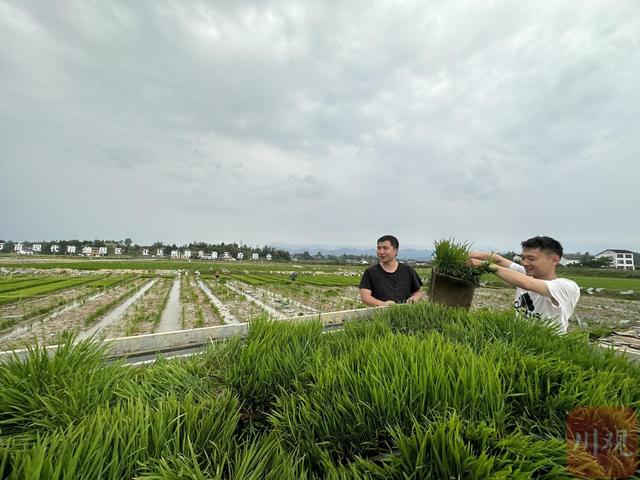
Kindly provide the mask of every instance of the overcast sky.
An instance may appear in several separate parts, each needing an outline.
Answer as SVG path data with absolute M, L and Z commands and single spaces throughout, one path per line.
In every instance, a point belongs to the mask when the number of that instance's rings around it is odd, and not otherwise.
M 382 234 L 396 234 L 402 245 L 429 248 L 435 239 L 452 236 L 483 248 L 518 249 L 520 240 L 542 233 L 558 238 L 569 252 L 622 247 L 640 252 L 640 4 L 637 0 L 431 1 L 139 1 L 0 1 L 0 239 L 29 240 L 131 238 L 137 243 L 190 241 L 369 246 Z

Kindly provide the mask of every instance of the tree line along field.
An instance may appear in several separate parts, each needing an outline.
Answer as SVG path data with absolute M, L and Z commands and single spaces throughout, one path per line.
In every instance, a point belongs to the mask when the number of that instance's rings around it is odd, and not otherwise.
M 8 264 L 2 264 L 0 280 L 0 348 L 14 348 L 22 342 L 40 339 L 48 343 L 53 342 L 60 331 L 92 332 L 109 338 L 165 331 L 220 325 L 228 321 L 247 321 L 265 313 L 281 318 L 364 307 L 359 300 L 357 285 L 366 266 L 265 262 L 220 262 L 167 260 L 127 261 L 90 260 L 63 262 L 22 262 L 19 269 L 10 269 Z M 584 289 L 575 315 L 588 327 L 617 329 L 637 324 L 640 317 L 640 278 L 610 277 L 578 275 L 568 269 L 563 271 Z M 473 308 L 510 308 L 514 291 L 495 276 L 484 276 L 486 287 L 477 290 Z M 172 301 L 171 291 L 175 288 L 178 293 L 178 314 L 164 320 L 169 326 L 161 324 Z M 418 267 L 417 271 L 427 288 L 431 270 L 425 267 Z M 128 302 L 132 303 L 115 317 L 115 313 Z M 104 268 L 115 264 L 121 268 L 109 270 Z M 298 274 L 294 282 L 289 278 L 292 272 Z

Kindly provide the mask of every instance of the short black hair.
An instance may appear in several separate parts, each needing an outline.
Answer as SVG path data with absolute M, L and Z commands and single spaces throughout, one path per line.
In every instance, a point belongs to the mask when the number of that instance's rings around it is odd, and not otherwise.
M 563 254 L 563 248 L 560 243 L 556 240 L 550 237 L 546 236 L 536 236 L 522 242 L 521 243 L 522 248 L 537 248 L 542 251 L 546 251 L 555 254 L 557 254 L 561 259 Z
M 394 249 L 399 249 L 399 242 L 397 238 L 395 236 L 391 235 L 384 235 L 377 240 L 377 244 L 387 241 L 389 241 Z

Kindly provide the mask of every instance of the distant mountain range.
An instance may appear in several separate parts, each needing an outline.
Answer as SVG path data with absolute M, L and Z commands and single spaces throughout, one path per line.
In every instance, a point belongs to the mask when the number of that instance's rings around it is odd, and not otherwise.
M 291 254 L 298 254 L 307 251 L 312 255 L 316 255 L 319 251 L 324 256 L 333 255 L 333 256 L 350 255 L 375 256 L 377 251 L 373 248 L 340 247 L 321 245 L 297 245 L 295 246 L 283 244 L 275 244 L 275 248 L 286 250 Z M 433 252 L 432 250 L 400 247 L 398 257 L 401 260 L 410 260 L 423 261 L 430 260 Z

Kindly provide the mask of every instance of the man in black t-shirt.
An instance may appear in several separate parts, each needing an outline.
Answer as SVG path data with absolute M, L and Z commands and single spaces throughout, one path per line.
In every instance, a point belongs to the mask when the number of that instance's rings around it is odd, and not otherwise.
M 415 303 L 423 298 L 423 294 L 420 290 L 422 282 L 413 268 L 405 264 L 398 262 L 396 258 L 398 253 L 399 245 L 397 238 L 391 235 L 386 235 L 377 240 L 377 253 L 380 263 L 370 267 L 365 271 L 359 285 L 361 301 L 369 306 L 379 306 L 397 303 Z

